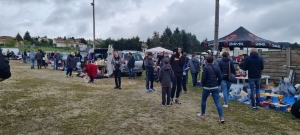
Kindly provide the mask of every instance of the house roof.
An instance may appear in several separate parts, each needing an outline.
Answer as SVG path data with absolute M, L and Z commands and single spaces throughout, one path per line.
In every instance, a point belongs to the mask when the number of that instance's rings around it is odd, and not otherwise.
M 14 37 L 8 36 L 0 36 L 0 39 L 16 39 Z
M 61 38 L 54 38 L 55 42 L 58 43 L 65 43 L 66 40 L 64 40 Z M 72 40 L 67 39 L 70 41 L 69 44 L 84 45 L 87 45 L 83 43 L 81 43 L 78 41 L 75 42 Z

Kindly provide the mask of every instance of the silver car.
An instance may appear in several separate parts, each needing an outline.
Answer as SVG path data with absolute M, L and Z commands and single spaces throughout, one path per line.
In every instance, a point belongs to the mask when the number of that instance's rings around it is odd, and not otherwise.
M 122 70 L 122 73 L 129 73 L 129 70 L 127 66 L 128 61 L 129 57 L 128 59 L 128 53 L 131 52 L 133 57 L 134 57 L 135 61 L 135 63 L 134 72 L 135 72 L 137 76 L 141 76 L 143 71 L 142 64 L 143 66 L 143 59 L 139 51 L 131 51 L 126 50 L 122 51 L 118 51 L 118 53 L 121 58 L 125 63 L 124 70 Z

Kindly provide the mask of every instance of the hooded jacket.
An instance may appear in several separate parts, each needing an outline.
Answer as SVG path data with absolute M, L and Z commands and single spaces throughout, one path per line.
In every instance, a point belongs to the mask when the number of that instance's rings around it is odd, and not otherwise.
M 193 58 L 191 59 L 190 59 L 187 65 L 187 67 L 191 68 L 190 69 L 191 74 L 192 73 L 196 73 L 200 71 L 200 63 L 198 59 L 197 58 Z
M 159 79 L 161 83 L 161 86 L 164 87 L 171 87 L 171 83 L 174 78 L 175 78 L 174 73 L 170 65 L 166 64 L 160 69 L 159 74 Z
M 174 73 L 181 74 L 183 71 L 183 67 L 186 61 L 186 58 L 182 55 L 181 59 L 180 57 L 179 59 L 179 54 L 177 50 L 176 54 L 173 54 L 170 59 L 170 65 L 171 65 L 174 72 Z M 182 50 L 183 52 L 183 49 Z
M 235 68 L 232 60 L 231 59 L 227 57 L 223 57 L 221 61 L 219 63 L 219 67 L 221 71 L 223 78 L 223 80 L 229 81 L 228 74 L 229 76 L 229 63 L 230 61 L 231 74 L 236 74 Z
M 155 65 L 155 64 L 152 59 L 147 58 L 146 61 L 145 65 L 146 69 L 146 71 L 154 71 L 153 65 L 154 67 Z
M 34 60 L 36 56 L 36 53 L 32 50 L 29 55 L 30 59 Z
M 4 58 L 3 55 L 0 55 L 0 78 L 4 79 L 2 80 L 10 78 L 11 76 L 9 61 Z M 0 52 L 2 52 L 2 49 L 0 49 Z
M 250 57 L 247 57 L 245 61 L 243 66 L 243 70 L 248 70 L 248 78 L 251 79 L 257 79 L 261 78 L 261 72 L 264 68 L 263 60 L 262 58 L 258 56 L 258 53 L 252 52 L 251 54 L 250 52 Z

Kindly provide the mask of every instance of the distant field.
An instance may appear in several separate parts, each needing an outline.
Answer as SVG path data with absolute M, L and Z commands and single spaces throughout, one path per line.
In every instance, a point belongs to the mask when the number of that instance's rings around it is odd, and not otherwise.
M 44 51 L 53 51 L 68 52 L 76 52 L 77 50 L 76 49 L 70 50 L 65 50 L 64 48 L 60 48 L 48 47 L 37 47 L 39 48 L 34 48 L 35 51 L 36 49 L 36 51 L 40 49 Z M 32 50 L 32 48 L 19 48 L 20 51 L 24 51 L 25 49 L 30 50 Z

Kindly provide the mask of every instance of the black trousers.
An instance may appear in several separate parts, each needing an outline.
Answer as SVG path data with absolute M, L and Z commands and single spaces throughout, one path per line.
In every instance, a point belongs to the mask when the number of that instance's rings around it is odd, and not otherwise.
M 179 98 L 182 86 L 183 74 L 181 73 L 175 73 L 175 77 L 172 82 L 172 85 L 171 98 L 174 98 L 175 94 L 176 91 L 176 98 Z
M 42 65 L 42 61 L 44 60 L 40 59 L 37 59 L 37 65 L 38 69 L 41 69 Z
M 170 100 L 171 88 L 169 87 L 164 88 L 166 87 L 162 87 L 162 105 L 170 105 Z M 167 100 L 166 98 L 167 95 Z
M 72 76 L 72 74 L 73 68 L 67 68 L 67 72 L 66 75 L 69 76 L 67 75 Z
M 113 71 L 115 79 L 115 83 L 116 87 L 121 87 L 121 70 L 114 70 L 114 73 Z
M 187 81 L 187 75 L 183 75 L 182 83 L 182 87 L 185 92 L 187 91 L 186 83 Z
M 90 76 L 90 82 L 93 83 L 94 81 L 94 77 Z

